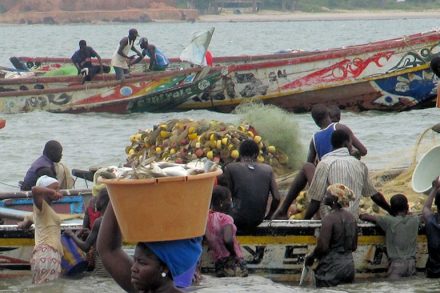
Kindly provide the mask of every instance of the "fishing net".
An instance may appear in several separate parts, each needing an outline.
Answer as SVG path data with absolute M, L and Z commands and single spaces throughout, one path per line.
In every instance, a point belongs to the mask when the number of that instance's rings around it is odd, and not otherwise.
M 374 184 L 378 191 L 382 192 L 388 200 L 394 195 L 398 193 L 402 193 L 408 198 L 410 211 L 414 213 L 419 213 L 422 209 L 427 197 L 426 195 L 414 192 L 411 185 L 411 180 L 419 159 L 433 147 L 440 144 L 440 135 L 430 128 L 428 128 L 421 134 L 413 146 L 398 150 L 386 155 L 393 157 L 399 158 L 399 160 L 394 162 L 392 166 L 386 167 L 379 171 L 371 172 L 371 177 Z M 382 212 L 370 199 L 363 199 L 360 206 L 362 211 L 369 212 Z

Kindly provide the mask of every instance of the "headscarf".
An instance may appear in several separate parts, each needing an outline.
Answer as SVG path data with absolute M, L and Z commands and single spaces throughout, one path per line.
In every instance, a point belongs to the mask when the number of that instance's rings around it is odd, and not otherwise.
M 342 184 L 336 183 L 338 184 L 333 184 L 329 186 L 328 185 L 327 192 L 334 196 L 338 197 L 338 203 L 343 207 L 347 207 L 349 206 L 349 202 L 354 200 L 354 194 L 352 190 L 351 190 L 346 186 Z
M 183 274 L 193 267 L 198 261 L 202 252 L 202 244 L 201 246 L 202 237 L 195 238 L 179 240 L 155 242 L 144 243 L 162 262 L 166 264 L 173 278 Z
M 46 175 L 42 175 L 44 176 L 39 177 L 36 183 L 36 186 L 43 187 L 47 187 L 54 183 L 59 183 L 57 182 L 59 181 L 54 178 L 50 177 Z

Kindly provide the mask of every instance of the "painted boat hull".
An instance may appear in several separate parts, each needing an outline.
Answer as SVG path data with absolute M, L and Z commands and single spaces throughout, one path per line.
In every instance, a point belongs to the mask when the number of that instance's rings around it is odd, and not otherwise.
M 89 99 L 82 97 L 82 107 L 67 105 L 54 107 L 48 106 L 16 108 L 4 106 L 6 94 L 0 92 L 0 112 L 12 113 L 21 109 L 28 111 L 39 109 L 55 112 L 72 112 L 101 111 L 123 113 L 142 111 L 172 111 L 198 109 L 206 109 L 224 112 L 230 112 L 239 104 L 251 101 L 261 101 L 268 104 L 273 104 L 292 112 L 308 112 L 315 103 L 336 104 L 341 108 L 356 111 L 370 110 L 393 111 L 401 111 L 430 105 L 435 96 L 438 80 L 428 67 L 432 57 L 440 53 L 440 32 L 434 31 L 361 45 L 305 53 L 226 57 L 214 59 L 216 65 L 214 70 L 222 74 L 213 73 L 203 77 L 194 87 L 199 89 L 185 94 L 180 87 L 180 81 L 175 83 L 163 80 L 154 86 L 155 91 L 151 92 L 142 87 L 143 93 L 136 96 L 132 94 L 140 85 L 136 83 L 126 84 L 124 88 L 100 89 L 100 93 L 88 93 L 86 89 L 81 89 L 81 93 L 74 95 L 76 100 L 80 99 L 78 95 L 88 95 Z M 130 107 L 130 100 L 148 96 L 153 100 L 160 101 L 161 106 L 156 109 L 145 106 Z M 179 70 L 185 66 L 175 60 L 174 67 L 180 68 L 164 74 L 170 78 L 182 78 L 183 73 L 191 73 L 193 69 Z M 105 99 L 111 90 L 117 94 L 117 98 Z M 39 103 L 39 97 L 33 99 L 28 95 L 26 100 Z M 123 97 L 116 93 L 123 91 L 130 93 Z M 163 73 L 157 75 L 156 79 L 164 78 Z M 51 103 L 53 99 L 41 98 Z M 150 99 L 146 99 L 142 102 L 149 104 Z M 14 97 L 9 95 L 10 100 L 14 102 Z M 97 106 L 95 98 L 101 102 Z M 160 95 L 166 90 L 168 94 Z M 144 77 L 143 82 L 149 82 Z
M 137 112 L 162 112 L 171 111 L 192 96 L 200 95 L 205 89 L 215 83 L 221 76 L 219 71 L 213 70 L 201 77 L 202 69 L 189 69 L 187 70 L 154 74 L 147 74 L 137 75 L 121 83 L 115 80 L 100 80 L 82 85 L 78 83 L 78 77 L 39 78 L 21 79 L 10 81 L 0 80 L 0 112 L 7 113 L 18 113 L 38 110 L 59 113 L 109 112 L 121 114 Z M 44 89 L 35 89 L 36 85 Z
M 238 239 L 240 243 L 251 274 L 258 274 L 276 281 L 291 282 L 297 282 L 300 278 L 305 255 L 313 250 L 316 243 L 316 236 L 319 232 L 320 226 L 320 221 L 274 221 L 262 223 L 253 235 L 239 235 Z M 358 249 L 353 253 L 356 270 L 356 279 L 381 277 L 385 276 L 387 268 L 387 260 L 383 232 L 372 224 L 361 223 L 359 227 Z M 15 225 L 2 225 L 0 229 L 0 269 L 5 269 L 0 273 L 6 273 L 10 270 L 20 270 L 29 269 L 29 260 L 31 256 L 33 244 L 33 232 L 17 230 Z M 424 270 L 427 258 L 427 245 L 425 236 L 421 229 L 417 243 L 417 270 Z M 202 273 L 214 273 L 214 266 L 205 246 L 202 258 Z M 64 228 L 79 229 L 81 225 L 64 225 Z M 133 250 L 133 245 L 128 245 L 123 246 L 130 254 Z

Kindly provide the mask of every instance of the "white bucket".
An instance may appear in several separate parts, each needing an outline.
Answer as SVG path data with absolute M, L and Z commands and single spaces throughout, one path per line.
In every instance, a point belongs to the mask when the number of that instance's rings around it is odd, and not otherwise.
M 418 163 L 413 173 L 412 178 L 412 188 L 415 192 L 420 193 L 424 193 L 428 194 L 432 187 L 432 181 L 438 176 L 440 176 L 440 145 L 432 148 L 426 153 L 423 156 Z

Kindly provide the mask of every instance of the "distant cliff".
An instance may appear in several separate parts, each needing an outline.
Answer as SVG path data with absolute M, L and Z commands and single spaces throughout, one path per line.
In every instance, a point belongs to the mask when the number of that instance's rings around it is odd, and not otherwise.
M 198 12 L 194 9 L 177 9 L 175 6 L 175 0 L 2 0 L 0 3 L 0 9 L 4 12 L 0 14 L 0 23 L 63 23 L 86 22 L 112 21 L 127 22 L 141 22 L 159 20 L 175 20 L 192 21 L 198 18 Z

